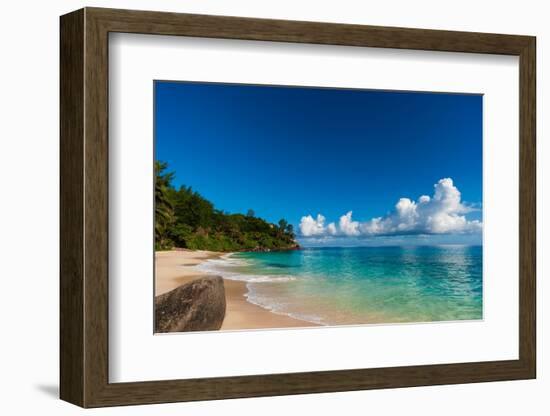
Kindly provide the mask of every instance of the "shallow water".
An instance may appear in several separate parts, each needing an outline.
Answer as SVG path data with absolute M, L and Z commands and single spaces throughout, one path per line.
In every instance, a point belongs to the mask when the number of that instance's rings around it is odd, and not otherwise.
M 482 246 L 448 246 L 370 247 L 335 248 L 310 248 L 294 251 L 263 253 L 235 253 L 202 264 L 200 269 L 232 279 L 247 281 L 248 291 L 248 300 L 272 311 L 327 325 L 378 323 L 421 322 L 482 319 Z

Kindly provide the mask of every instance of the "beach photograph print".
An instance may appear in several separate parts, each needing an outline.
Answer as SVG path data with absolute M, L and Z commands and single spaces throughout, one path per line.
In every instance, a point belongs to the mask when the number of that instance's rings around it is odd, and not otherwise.
M 154 246 L 155 333 L 303 328 L 333 326 L 411 324 L 483 320 L 482 173 L 483 95 L 474 94 L 169 81 L 154 81 Z

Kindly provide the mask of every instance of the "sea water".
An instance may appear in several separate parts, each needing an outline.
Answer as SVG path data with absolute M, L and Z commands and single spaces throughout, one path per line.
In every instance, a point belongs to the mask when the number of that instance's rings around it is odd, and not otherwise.
M 234 253 L 202 264 L 201 269 L 225 278 L 246 281 L 248 290 L 247 297 L 248 301 L 280 314 L 284 314 L 322 325 L 351 325 L 356 324 L 469 320 L 482 319 L 482 246 L 446 245 L 442 246 L 355 247 L 339 248 L 304 248 L 300 250 L 262 253 Z

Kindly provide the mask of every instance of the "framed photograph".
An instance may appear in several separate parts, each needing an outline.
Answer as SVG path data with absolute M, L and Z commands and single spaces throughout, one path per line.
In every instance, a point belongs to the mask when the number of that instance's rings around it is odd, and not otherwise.
M 526 379 L 536 377 L 535 288 L 536 211 L 535 174 L 535 37 L 91 8 L 84 8 L 61 17 L 61 329 L 60 398 L 83 407 L 92 407 Z

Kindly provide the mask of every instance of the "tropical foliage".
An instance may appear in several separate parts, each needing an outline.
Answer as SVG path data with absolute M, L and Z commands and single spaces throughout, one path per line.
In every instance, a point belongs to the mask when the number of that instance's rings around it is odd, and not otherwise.
M 173 173 L 162 173 L 167 167 L 167 163 L 156 162 L 155 164 L 155 239 L 156 245 L 160 248 L 167 247 L 172 244 L 169 237 L 171 228 L 172 228 L 176 221 L 174 206 L 170 197 L 171 189 L 171 181 L 173 178 Z
M 170 249 L 174 247 L 218 251 L 259 251 L 282 250 L 297 248 L 293 226 L 282 218 L 276 225 L 255 216 L 255 212 L 250 208 L 246 214 L 229 214 L 215 208 L 213 204 L 190 187 L 182 186 L 177 190 L 172 185 L 174 174 L 167 171 L 167 164 L 162 162 L 155 162 L 155 241 L 157 250 Z

